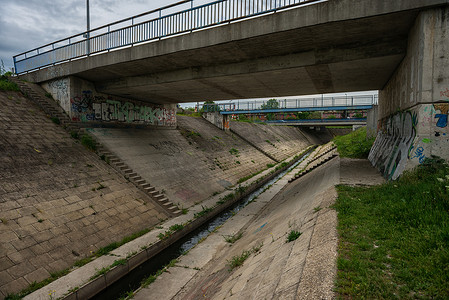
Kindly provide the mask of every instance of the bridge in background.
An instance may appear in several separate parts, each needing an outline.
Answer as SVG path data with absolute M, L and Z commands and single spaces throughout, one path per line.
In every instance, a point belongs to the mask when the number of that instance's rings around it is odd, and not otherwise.
M 276 113 L 304 112 L 319 111 L 353 111 L 368 110 L 378 103 L 378 95 L 359 95 L 361 96 L 339 97 L 327 97 L 311 98 L 272 100 L 256 100 L 228 103 L 220 103 L 212 104 L 204 103 L 196 109 L 202 109 L 206 112 L 212 112 L 216 111 L 223 115 L 240 114 L 253 114 Z
M 283 120 L 276 120 L 264 121 L 271 125 L 278 125 L 308 126 L 318 127 L 329 126 L 351 126 L 358 125 L 362 126 L 367 124 L 367 118 L 359 118 L 341 119 L 335 118 L 337 119 L 313 119 Z

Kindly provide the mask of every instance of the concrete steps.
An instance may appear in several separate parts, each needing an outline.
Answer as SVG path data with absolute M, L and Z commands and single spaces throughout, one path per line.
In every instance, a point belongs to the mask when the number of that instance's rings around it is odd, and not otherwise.
M 127 179 L 140 189 L 146 193 L 153 201 L 155 203 L 166 211 L 170 214 L 174 216 L 180 215 L 183 212 L 167 198 L 162 192 L 158 191 L 155 187 L 150 184 L 116 156 L 103 146 L 99 144 L 97 150 L 98 155 L 104 159 L 108 163 L 119 172 L 124 175 Z
M 94 139 L 95 144 L 97 147 L 97 154 L 110 165 L 136 186 L 150 196 L 154 203 L 155 203 L 166 211 L 171 215 L 175 216 L 181 214 L 181 210 L 170 201 L 159 191 L 158 191 L 148 183 L 123 162 L 120 159 L 99 143 Z M 21 90 L 29 99 L 38 104 L 44 112 L 52 118 L 57 118 L 62 126 L 68 131 L 77 133 L 79 135 L 88 134 L 85 128 L 81 128 L 75 123 L 71 122 L 69 117 L 59 105 L 56 101 L 45 96 L 44 92 L 40 93 L 36 92 L 31 86 L 32 84 L 22 81 L 16 77 L 9 77 L 12 81 L 18 85 Z
M 326 163 L 334 158 L 338 156 L 336 145 L 332 143 L 329 143 L 320 148 L 315 151 L 315 155 L 312 159 L 303 170 L 295 174 L 295 176 L 288 181 L 292 182 L 296 180 L 309 173 L 320 166 Z

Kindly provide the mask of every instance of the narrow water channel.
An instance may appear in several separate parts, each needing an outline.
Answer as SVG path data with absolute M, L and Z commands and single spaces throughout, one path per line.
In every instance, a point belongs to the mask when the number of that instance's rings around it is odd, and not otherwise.
M 133 291 L 140 287 L 142 280 L 154 274 L 161 269 L 171 261 L 177 258 L 187 251 L 191 249 L 203 239 L 206 237 L 218 227 L 225 223 L 230 218 L 251 202 L 269 187 L 297 166 L 310 155 L 312 149 L 286 170 L 280 173 L 249 195 L 243 198 L 230 209 L 223 212 L 199 228 L 187 235 L 135 269 L 131 272 L 92 298 L 96 300 L 103 300 L 118 299 L 125 296 L 128 292 Z

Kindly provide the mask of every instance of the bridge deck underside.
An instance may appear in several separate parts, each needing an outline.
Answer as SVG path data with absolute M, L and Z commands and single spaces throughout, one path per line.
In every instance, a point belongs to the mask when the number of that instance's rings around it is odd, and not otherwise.
M 72 75 L 94 82 L 97 90 L 103 93 L 155 103 L 175 103 L 197 101 L 254 98 L 382 89 L 403 58 L 406 52 L 408 33 L 419 11 L 410 10 L 351 19 L 343 9 L 336 21 L 330 22 L 325 20 L 330 14 L 325 11 L 334 3 L 327 2 L 235 23 L 123 49 L 56 66 L 50 70 L 31 73 L 27 78 L 33 81 L 43 81 L 51 79 L 49 74 Z M 314 26 L 303 26 L 304 19 L 313 18 L 306 14 L 315 14 Z

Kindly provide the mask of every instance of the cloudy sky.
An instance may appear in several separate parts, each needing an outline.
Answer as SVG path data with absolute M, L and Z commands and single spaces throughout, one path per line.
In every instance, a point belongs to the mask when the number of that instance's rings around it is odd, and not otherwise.
M 82 32 L 86 30 L 86 0 L 1 0 L 0 23 L 0 58 L 8 70 L 13 66 L 12 56 L 57 40 Z M 91 29 L 97 27 L 170 4 L 178 2 L 177 0 L 90 0 Z M 209 2 L 213 0 L 197 0 L 194 4 Z

